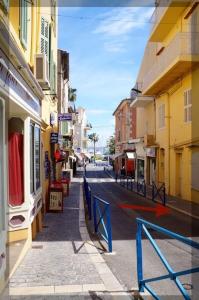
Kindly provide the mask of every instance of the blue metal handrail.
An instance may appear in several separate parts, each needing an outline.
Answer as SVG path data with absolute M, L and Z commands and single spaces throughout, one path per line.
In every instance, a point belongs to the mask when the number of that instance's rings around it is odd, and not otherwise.
M 108 245 L 109 252 L 112 252 L 112 234 L 111 225 L 110 208 L 110 204 L 96 196 L 93 196 L 93 208 L 94 224 L 95 232 L 103 238 Z
M 92 218 L 92 202 L 91 204 L 92 200 L 91 190 L 90 186 L 89 186 L 85 176 L 84 177 L 84 185 L 85 197 L 88 210 L 89 220 L 93 219 Z
M 146 185 L 145 180 L 139 181 L 138 179 L 137 184 L 137 193 L 145 197 L 146 197 Z
M 137 224 L 136 242 L 137 256 L 137 271 L 139 291 L 143 292 L 145 288 L 156 300 L 160 300 L 157 294 L 149 287 L 147 283 L 148 283 L 165 279 L 170 279 L 174 281 L 183 296 L 187 300 L 191 300 L 191 299 L 178 278 L 180 276 L 189 274 L 199 272 L 199 267 L 185 270 L 179 272 L 175 272 L 171 267 L 162 253 L 155 241 L 150 234 L 147 228 L 152 229 L 158 232 L 171 237 L 196 249 L 199 249 L 199 243 L 192 240 L 181 235 L 175 233 L 164 228 L 151 223 L 146 221 L 142 219 L 136 218 Z M 152 245 L 155 251 L 158 255 L 163 264 L 166 268 L 169 274 L 161 276 L 148 279 L 143 279 L 143 274 L 142 251 L 142 232 L 143 230 Z
M 160 183 L 159 187 L 157 183 L 157 186 L 156 184 L 153 180 L 152 185 L 152 201 L 154 201 L 155 203 L 156 198 L 159 198 L 164 206 L 166 205 L 166 194 L 165 183 Z

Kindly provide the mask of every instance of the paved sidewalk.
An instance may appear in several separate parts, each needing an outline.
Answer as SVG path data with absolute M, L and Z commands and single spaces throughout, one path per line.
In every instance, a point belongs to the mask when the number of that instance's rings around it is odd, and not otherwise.
M 177 197 L 171 196 L 166 195 L 166 206 L 168 206 L 168 207 L 191 217 L 199 220 L 199 204 L 186 200 L 182 199 Z M 108 171 L 106 168 L 106 174 L 112 178 L 116 179 L 115 178 L 115 174 L 114 171 L 110 169 Z M 152 195 L 147 195 L 147 198 L 150 198 L 151 196 Z M 161 204 L 161 201 L 160 202 Z
M 82 178 L 74 178 L 70 190 L 70 195 L 64 201 L 64 213 L 48 213 L 45 217 L 43 230 L 32 243 L 32 247 L 10 280 L 8 289 L 3 299 L 36 299 L 40 300 L 47 299 L 115 299 L 115 294 L 117 299 L 130 299 L 129 295 L 125 292 L 122 286 L 113 274 L 100 254 L 90 239 L 86 227 L 83 201 Z

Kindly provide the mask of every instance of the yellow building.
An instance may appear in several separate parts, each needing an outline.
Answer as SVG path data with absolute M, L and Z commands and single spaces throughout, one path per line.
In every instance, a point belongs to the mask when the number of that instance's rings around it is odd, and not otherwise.
M 42 141 L 42 159 L 44 163 L 45 168 L 43 168 L 42 177 L 43 181 L 43 212 L 47 211 L 46 210 L 46 206 L 48 195 L 48 189 L 50 180 L 54 178 L 56 173 L 55 160 L 54 153 L 56 149 L 56 145 L 51 142 L 51 133 L 58 133 L 58 110 L 57 87 L 57 48 L 58 34 L 57 30 L 58 26 L 57 15 L 57 10 L 56 1 L 47 0 L 41 0 L 40 4 L 38 26 L 39 26 L 38 31 L 37 56 L 38 66 L 38 73 L 40 73 L 40 60 L 42 60 L 44 68 L 42 69 L 46 71 L 46 76 L 41 77 L 39 81 L 42 88 L 45 96 L 42 102 L 42 111 L 41 115 L 42 119 L 42 133 L 41 137 Z
M 191 1 L 185 1 L 179 5 L 176 1 L 171 1 L 167 7 L 162 5 L 162 1 L 158 1 L 153 17 L 153 25 L 147 45 L 137 81 L 138 81 L 141 92 L 135 100 L 135 106 L 145 108 L 137 110 L 138 116 L 138 130 L 141 126 L 142 135 L 149 134 L 145 138 L 145 151 L 146 153 L 147 144 L 152 148 L 156 149 L 156 165 L 155 172 L 156 182 L 164 182 L 166 187 L 167 194 L 188 200 L 199 202 L 199 128 L 199 122 L 197 119 L 199 112 L 199 104 L 197 100 L 198 89 L 199 71 L 199 6 L 195 3 Z M 142 122 L 144 116 L 146 122 Z M 152 118 L 152 122 L 148 121 Z
M 45 150 L 51 148 L 47 140 L 43 140 L 44 132 L 48 131 L 50 120 L 50 113 L 56 111 L 56 54 L 57 45 L 56 2 L 49 1 L 49 7 L 41 1 L 9 0 L 11 1 L 1 0 L 0 5 L 0 123 L 0 179 L 0 286 L 1 291 L 30 246 L 33 239 L 42 226 L 42 209 L 45 197 L 42 193 L 42 183 L 44 176 L 43 159 Z

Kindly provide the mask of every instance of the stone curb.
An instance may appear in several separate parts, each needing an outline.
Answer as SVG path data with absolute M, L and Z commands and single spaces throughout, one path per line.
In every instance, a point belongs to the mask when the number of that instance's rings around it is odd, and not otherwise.
M 111 294 L 115 292 L 120 292 L 124 295 L 130 299 L 132 299 L 129 293 L 126 291 L 124 289 L 118 280 L 114 275 L 101 255 L 98 251 L 94 244 L 91 240 L 88 232 L 85 220 L 85 215 L 83 197 L 83 187 L 81 184 L 80 201 L 79 222 L 81 222 L 80 225 L 80 233 L 83 241 L 85 241 L 85 247 L 102 281 L 105 287 L 106 292 L 107 291 L 111 291 Z M 84 225 L 83 222 L 83 217 L 84 219 Z

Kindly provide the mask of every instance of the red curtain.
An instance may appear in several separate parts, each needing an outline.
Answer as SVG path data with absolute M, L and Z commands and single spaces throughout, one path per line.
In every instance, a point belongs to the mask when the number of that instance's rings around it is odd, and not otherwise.
M 23 135 L 19 133 L 11 133 L 9 136 L 9 204 L 13 206 L 17 206 L 21 205 L 24 201 L 24 185 L 23 180 L 24 182 L 23 169 Z

